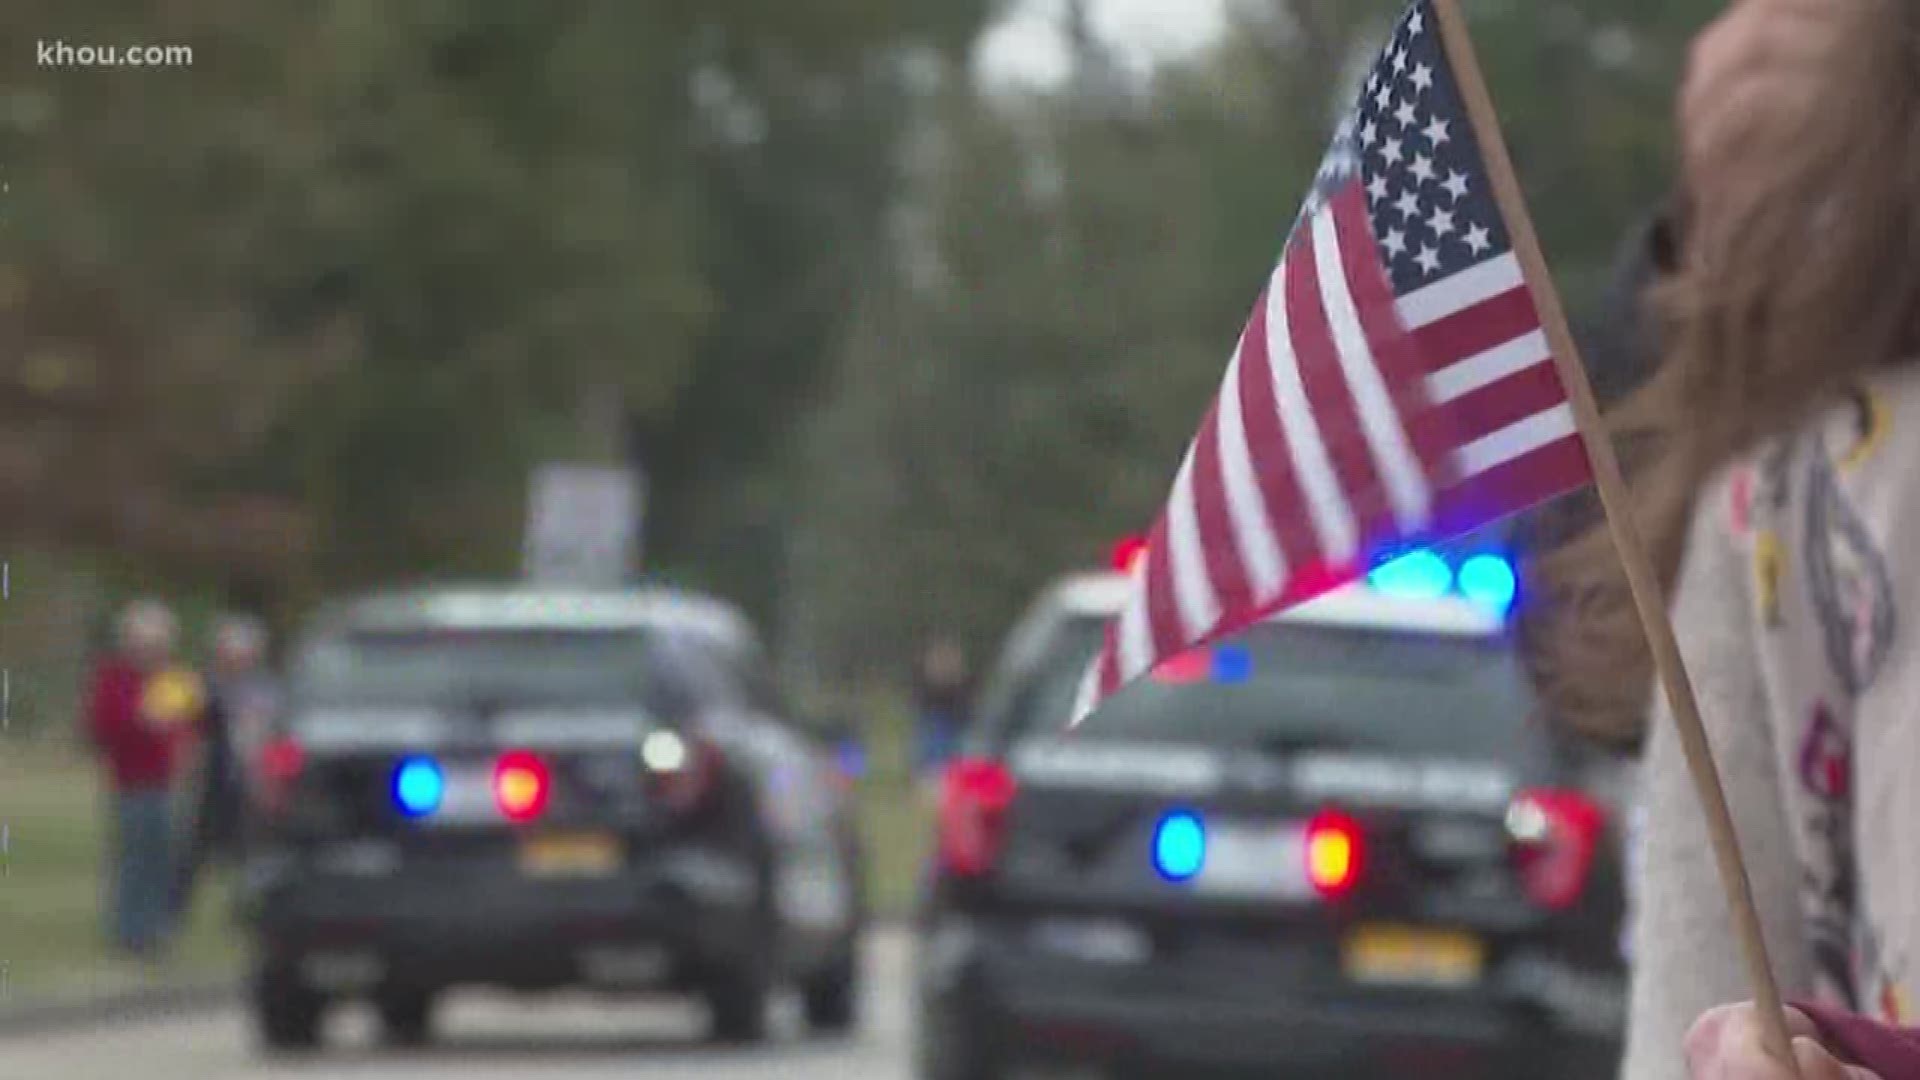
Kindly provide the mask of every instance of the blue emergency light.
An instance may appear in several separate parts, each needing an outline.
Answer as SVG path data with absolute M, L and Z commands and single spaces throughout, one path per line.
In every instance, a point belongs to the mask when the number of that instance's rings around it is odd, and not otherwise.
M 1163 816 L 1158 823 L 1153 836 L 1152 857 L 1156 872 L 1165 880 L 1176 883 L 1188 881 L 1198 874 L 1205 864 L 1207 841 L 1205 827 L 1199 816 L 1189 811 L 1173 811 Z
M 1211 658 L 1211 676 L 1213 683 L 1221 685 L 1233 685 L 1248 682 L 1253 676 L 1253 659 L 1246 647 L 1237 643 L 1224 643 L 1213 647 Z
M 1504 614 L 1512 606 L 1517 590 L 1516 575 L 1510 563 L 1497 555 L 1481 554 L 1467 559 L 1458 570 L 1457 579 L 1460 592 L 1469 600 L 1493 611 Z
M 396 766 L 393 776 L 392 793 L 395 804 L 406 817 L 421 818 L 434 813 L 441 805 L 445 791 L 445 776 L 438 763 L 427 757 L 409 757 Z
M 1445 560 L 1431 551 L 1417 550 L 1397 557 L 1380 565 L 1369 573 L 1368 582 L 1376 590 L 1384 594 L 1406 599 L 1436 599 L 1447 595 L 1454 583 L 1453 570 Z
M 858 779 L 866 774 L 867 757 L 865 748 L 858 739 L 848 738 L 841 741 L 836 748 L 836 757 L 838 765 L 843 775 L 851 779 Z
M 1445 558 L 1429 550 L 1417 550 L 1390 558 L 1376 567 L 1366 576 L 1369 586 L 1381 594 L 1407 600 L 1431 600 L 1457 594 L 1470 602 L 1503 616 L 1511 609 L 1517 595 L 1517 577 L 1510 561 L 1499 554 L 1483 553 L 1470 556 L 1455 569 Z

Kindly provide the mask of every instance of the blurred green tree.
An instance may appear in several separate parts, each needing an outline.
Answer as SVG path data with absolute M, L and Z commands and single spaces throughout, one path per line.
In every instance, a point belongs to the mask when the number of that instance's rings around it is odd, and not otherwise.
M 892 268 L 872 272 L 843 347 L 840 376 L 810 435 L 811 501 L 795 539 L 788 629 L 812 662 L 837 675 L 901 671 L 918 636 L 939 627 L 988 646 L 1047 578 L 1070 568 L 1097 565 L 1116 537 L 1145 527 L 1163 498 L 1182 451 L 1214 391 L 1250 301 L 1276 258 L 1306 185 L 1384 30 L 1402 5 L 1390 0 L 1260 0 L 1235 7 L 1235 28 L 1211 55 L 1144 81 L 1126 76 L 1093 39 L 1078 39 L 1076 75 L 1060 93 L 1018 97 L 976 86 L 950 88 L 930 121 L 942 151 L 914 188 L 913 231 L 897 240 Z M 1668 184 L 1669 101 L 1688 35 L 1714 11 L 1706 1 L 1518 4 L 1488 0 L 1470 6 L 1476 38 L 1558 280 L 1577 310 L 1595 298 L 1627 225 L 1657 202 Z
M 1222 45 L 1199 61 L 1143 78 L 1081 36 L 1078 77 L 1063 93 L 1020 96 L 970 84 L 969 51 L 995 0 L 635 0 L 246 3 L 236 0 L 17 0 L 0 13 L 0 37 L 22 43 L 191 45 L 191 67 L 50 68 L 26 45 L 0 55 L 0 346 L 0 472 L 0 531 L 42 544 L 111 551 L 138 569 L 284 599 L 387 577 L 512 571 L 527 465 L 547 455 L 636 455 L 651 476 L 650 560 L 782 617 L 787 642 L 836 671 L 871 662 L 897 672 L 915 635 L 937 626 L 986 642 L 1047 575 L 1090 562 L 1154 511 L 1367 50 L 1396 5 L 1390 0 L 1244 0 Z M 1622 227 L 1664 191 L 1672 78 L 1708 0 L 1478 0 L 1469 10 L 1519 165 L 1560 279 L 1576 306 L 1594 295 Z
M 992 0 L 815 0 L 807 4 L 735 4 L 711 13 L 701 33 L 691 78 L 700 131 L 694 142 L 700 267 L 716 298 L 715 315 L 694 347 L 695 362 L 676 410 L 636 424 L 635 450 L 650 477 L 649 557 L 669 565 L 699 564 L 704 579 L 764 617 L 772 614 L 784 583 L 780 571 L 788 530 L 811 488 L 790 454 L 798 431 L 817 401 L 858 281 L 888 257 L 885 228 L 901 194 L 902 171 L 923 95 L 964 66 L 972 41 L 993 6 Z
M 915 66 L 964 53 L 987 4 L 811 0 L 780 5 L 606 0 L 559 3 L 285 3 L 22 0 L 0 16 L 8 40 L 106 46 L 137 42 L 191 46 L 191 67 L 47 68 L 24 46 L 0 58 L 0 157 L 6 181 L 0 335 L 28 359 L 0 380 L 0 498 L 19 533 L 283 594 L 403 575 L 511 572 L 527 465 L 544 455 L 619 456 L 637 429 L 654 479 L 664 554 L 722 552 L 740 514 L 770 514 L 764 479 L 822 360 L 822 343 L 889 200 L 904 112 L 895 106 Z

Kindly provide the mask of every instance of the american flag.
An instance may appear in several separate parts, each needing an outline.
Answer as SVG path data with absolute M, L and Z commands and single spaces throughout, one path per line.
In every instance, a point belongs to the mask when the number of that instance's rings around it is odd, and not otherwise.
M 1282 254 L 1239 340 L 1220 391 L 1176 475 L 1170 498 L 1134 571 L 1134 590 L 1084 685 L 1075 718 L 1156 664 L 1351 579 L 1384 553 L 1462 533 L 1588 482 L 1589 467 L 1533 301 L 1514 254 L 1429 1 L 1419 0 L 1399 20 L 1334 138 Z

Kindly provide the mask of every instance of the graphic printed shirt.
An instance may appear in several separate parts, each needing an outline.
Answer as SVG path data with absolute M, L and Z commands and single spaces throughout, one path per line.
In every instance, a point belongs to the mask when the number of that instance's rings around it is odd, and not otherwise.
M 1674 606 L 1675 624 L 1741 839 L 1774 970 L 1786 997 L 1823 1003 L 1897 1025 L 1916 1024 L 1920 946 L 1920 646 L 1907 622 L 1920 603 L 1920 513 L 1920 373 L 1905 368 L 1857 388 L 1817 421 L 1740 462 L 1709 486 L 1698 503 Z M 1711 1006 L 1751 998 L 1691 782 L 1663 699 L 1652 722 L 1644 774 L 1647 814 L 1633 927 L 1635 974 L 1624 1076 L 1631 1080 L 1685 1080 L 1681 1043 L 1690 1022 Z

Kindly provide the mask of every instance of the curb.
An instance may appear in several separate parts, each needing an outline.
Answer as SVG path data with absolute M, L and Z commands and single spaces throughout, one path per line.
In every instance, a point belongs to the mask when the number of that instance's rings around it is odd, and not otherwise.
M 112 1023 L 141 1022 L 213 1012 L 238 1001 L 240 986 L 236 980 L 134 989 L 88 998 L 34 1002 L 0 1008 L 0 1038 L 22 1034 L 87 1028 Z
M 139 988 L 89 997 L 35 1001 L 0 1008 L 0 1038 L 86 1028 L 113 1023 L 142 1022 L 211 1013 L 236 1004 L 240 998 L 242 985 L 237 978 L 175 985 Z M 905 933 L 911 929 L 910 919 L 903 915 L 872 916 L 868 924 L 869 932 Z

